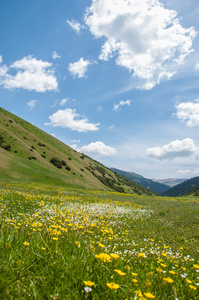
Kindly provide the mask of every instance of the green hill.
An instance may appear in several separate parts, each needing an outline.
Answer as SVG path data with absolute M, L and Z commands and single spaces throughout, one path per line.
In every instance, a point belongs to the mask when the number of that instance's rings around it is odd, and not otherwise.
M 110 168 L 115 172 L 116 172 L 121 175 L 122 175 L 131 180 L 137 183 L 150 190 L 159 194 L 161 194 L 165 192 L 170 189 L 170 187 L 164 184 L 162 184 L 158 182 L 156 182 L 150 179 L 145 178 L 142 176 L 133 172 L 128 172 L 113 168 Z
M 190 179 L 182 183 L 175 186 L 167 191 L 163 194 L 164 196 L 175 197 L 182 196 L 189 193 L 190 192 L 194 189 L 199 186 L 199 177 L 195 177 Z
M 113 171 L 107 168 L 98 162 L 81 153 L 77 152 L 54 137 L 50 135 L 31 124 L 7 111 L 0 107 L 0 182 L 15 181 L 27 181 L 58 185 L 92 189 L 114 190 L 120 192 L 143 194 L 151 194 L 151 192 L 129 180 L 121 176 L 116 175 Z

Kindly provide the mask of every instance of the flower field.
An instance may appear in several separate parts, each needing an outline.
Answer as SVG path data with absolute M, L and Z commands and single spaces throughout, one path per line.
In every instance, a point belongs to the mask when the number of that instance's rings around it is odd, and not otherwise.
M 132 195 L 113 192 L 67 189 L 44 185 L 28 184 L 13 184 L 4 185 L 0 191 L 0 299 L 136 299 L 199 299 L 199 208 L 198 199 L 193 197 L 169 198 Z

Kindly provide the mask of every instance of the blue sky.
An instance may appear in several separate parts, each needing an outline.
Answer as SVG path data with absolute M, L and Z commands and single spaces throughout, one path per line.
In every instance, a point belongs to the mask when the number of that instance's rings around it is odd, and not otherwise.
M 161 0 L 87 0 L 81 1 L 55 0 L 0 0 L 0 106 L 32 123 L 77 150 L 86 154 L 107 166 L 138 173 L 148 178 L 190 178 L 199 175 L 199 137 L 198 133 L 199 121 L 199 5 L 198 0 Z

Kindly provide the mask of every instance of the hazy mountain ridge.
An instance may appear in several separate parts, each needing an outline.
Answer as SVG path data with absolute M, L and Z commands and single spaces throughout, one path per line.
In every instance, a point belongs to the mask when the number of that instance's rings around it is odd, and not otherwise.
M 192 192 L 192 190 L 199 187 L 199 175 L 198 177 L 194 177 L 185 181 L 184 182 L 173 187 L 164 193 L 163 192 L 163 196 L 167 196 L 172 197 L 182 196 L 191 192 Z
M 182 183 L 188 179 L 171 178 L 166 178 L 168 179 L 162 179 L 158 180 L 156 179 L 152 179 L 153 181 L 158 182 L 162 184 L 164 184 L 170 187 L 170 188 L 175 186 L 176 185 L 180 184 L 181 183 Z
M 83 188 L 113 190 L 120 192 L 134 193 L 139 194 L 152 194 L 152 192 L 135 183 L 121 176 L 116 175 L 113 171 L 87 156 L 74 150 L 57 139 L 24 120 L 1 108 L 0 109 L 0 179 L 5 181 L 12 180 L 20 180 L 60 185 L 74 186 Z
M 128 172 L 120 170 L 115 168 L 110 168 L 115 172 L 116 172 L 121 175 L 122 175 L 135 182 L 145 187 L 146 188 L 159 194 L 161 194 L 165 192 L 170 189 L 170 187 L 164 184 L 162 184 L 158 182 L 154 181 L 150 179 L 145 178 L 142 176 L 133 172 Z

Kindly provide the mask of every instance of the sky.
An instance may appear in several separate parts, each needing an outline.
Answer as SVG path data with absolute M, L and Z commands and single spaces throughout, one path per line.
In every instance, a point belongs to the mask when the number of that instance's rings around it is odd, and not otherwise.
M 148 178 L 160 179 L 171 178 L 191 178 L 199 175 L 199 39 L 199 0 L 81 0 L 8 0 L 0 0 L 0 106 L 40 128 L 80 152 L 84 153 L 108 167 L 136 173 Z

